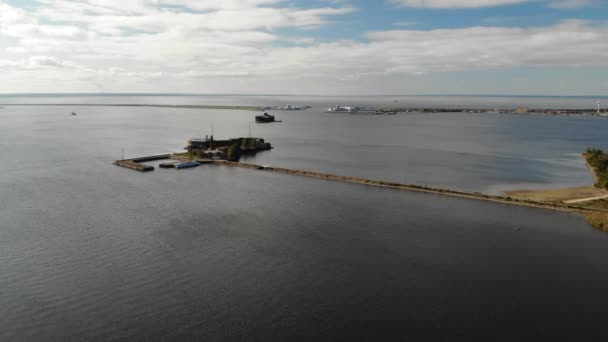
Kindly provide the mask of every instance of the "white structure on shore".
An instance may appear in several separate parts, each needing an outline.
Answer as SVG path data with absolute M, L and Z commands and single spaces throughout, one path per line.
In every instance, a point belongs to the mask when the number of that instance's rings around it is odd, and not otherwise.
M 597 102 L 597 114 L 600 114 L 601 110 L 601 106 L 600 99 L 598 99 Z
M 328 112 L 346 112 L 350 113 L 354 112 L 358 112 L 360 109 L 359 107 L 346 107 L 337 105 L 337 106 L 332 107 L 328 108 Z

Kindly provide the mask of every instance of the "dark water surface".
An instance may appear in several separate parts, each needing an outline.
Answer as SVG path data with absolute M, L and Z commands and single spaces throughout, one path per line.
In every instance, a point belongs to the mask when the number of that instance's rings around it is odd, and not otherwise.
M 375 188 L 252 171 L 210 166 L 185 171 L 163 170 L 143 174 L 111 165 L 123 146 L 130 157 L 182 148 L 185 139 L 214 125 L 217 137 L 246 135 L 251 117 L 250 112 L 173 110 L 158 108 L 114 108 L 8 107 L 0 110 L 0 341 L 151 340 L 180 341 L 197 340 L 367 340 L 402 339 L 425 340 L 607 340 L 605 318 L 608 313 L 608 235 L 591 229 L 583 218 L 571 214 Z M 329 115 L 320 111 L 282 113 L 285 123 L 253 127 L 255 135 L 268 137 L 278 148 L 258 156 L 252 161 L 333 172 L 494 192 L 515 185 L 586 184 L 589 176 L 577 156 L 583 146 L 600 145 L 608 122 L 595 118 L 441 114 L 380 117 Z M 67 115 L 71 109 L 80 113 L 75 117 Z

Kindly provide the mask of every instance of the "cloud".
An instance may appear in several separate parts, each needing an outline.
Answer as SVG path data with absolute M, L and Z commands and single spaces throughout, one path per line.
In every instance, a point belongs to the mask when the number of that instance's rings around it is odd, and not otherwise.
M 528 2 L 531 0 L 389 0 L 390 3 L 402 7 L 434 8 L 471 8 L 492 7 L 497 6 L 517 4 Z
M 319 7 L 297 8 L 291 1 L 271 0 L 196 1 L 180 0 L 161 1 L 147 0 L 133 1 L 121 8 L 121 1 L 105 0 L 72 1 L 62 0 L 40 0 L 41 7 L 27 11 L 10 6 L 0 1 L 0 68 L 3 72 L 2 90 L 14 84 L 41 92 L 54 80 L 83 91 L 83 85 L 89 84 L 94 92 L 101 87 L 109 91 L 124 89 L 133 90 L 199 92 L 203 89 L 222 89 L 218 91 L 255 93 L 259 90 L 284 92 L 286 86 L 301 89 L 340 88 L 345 82 L 364 84 L 371 78 L 382 79 L 448 72 L 529 67 L 608 67 L 608 27 L 593 25 L 585 21 L 571 20 L 550 26 L 530 28 L 512 28 L 485 26 L 452 29 L 414 30 L 406 26 L 409 22 L 397 23 L 393 30 L 375 31 L 341 40 L 325 41 L 307 35 L 310 29 L 330 24 L 333 20 L 356 10 L 346 2 L 331 6 L 326 2 L 318 2 Z
M 416 70 L 426 72 L 433 71 L 466 70 L 485 68 L 505 68 L 510 67 L 607 65 L 608 61 L 598 60 L 608 57 L 608 49 L 605 42 L 608 38 L 608 27 L 591 27 L 585 21 L 571 20 L 553 26 L 527 29 L 517 28 L 482 27 L 426 31 L 416 31 L 404 30 L 371 32 L 367 36 L 373 41 L 371 45 L 383 51 L 393 51 L 389 60 L 392 72 L 402 71 L 407 72 Z
M 437 9 L 456 9 L 492 7 L 518 4 L 542 1 L 544 0 L 388 0 L 389 3 L 400 7 L 426 8 Z M 599 0 L 547 0 L 549 7 L 561 9 L 567 9 L 578 8 L 597 4 Z
M 550 3 L 550 7 L 554 8 L 563 9 L 570 9 L 583 7 L 592 5 L 596 4 L 596 0 L 557 0 Z
M 81 68 L 81 67 L 71 62 L 65 61 L 61 61 L 56 58 L 48 56 L 32 56 L 26 59 L 18 60 L 0 60 L 0 70 L 4 68 L 16 69 L 25 70 L 33 70 L 55 68 Z
M 416 25 L 416 22 L 410 21 L 401 21 L 391 24 L 394 26 L 403 27 Z
M 166 0 L 162 2 L 165 4 L 177 5 L 196 10 L 214 10 L 237 9 L 248 9 L 279 4 L 285 0 L 207 0 L 203 1 L 197 0 Z

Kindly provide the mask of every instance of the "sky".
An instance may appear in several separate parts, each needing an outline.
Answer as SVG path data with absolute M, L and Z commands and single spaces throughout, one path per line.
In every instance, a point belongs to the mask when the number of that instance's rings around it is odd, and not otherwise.
M 448 94 L 607 96 L 608 89 L 608 0 L 79 0 L 0 0 L 0 93 L 180 93 L 205 94 L 389 95 Z

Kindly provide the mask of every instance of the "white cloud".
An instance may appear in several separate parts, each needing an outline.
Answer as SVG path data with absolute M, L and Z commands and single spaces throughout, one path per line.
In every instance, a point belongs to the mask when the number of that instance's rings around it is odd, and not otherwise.
M 518 4 L 543 1 L 544 0 L 386 0 L 392 4 L 401 7 L 428 8 L 441 9 L 475 8 L 492 7 Z M 578 8 L 593 5 L 602 0 L 545 0 L 551 8 L 567 9 Z
M 407 7 L 434 8 L 473 8 L 490 7 L 523 3 L 531 1 L 529 0 L 388 0 L 393 4 L 398 6 Z
M 165 0 L 161 3 L 166 4 L 183 6 L 195 10 L 207 10 L 230 9 L 249 9 L 263 6 L 274 5 L 282 2 L 285 0 L 208 0 L 204 1 L 196 0 Z
M 404 27 L 416 25 L 416 22 L 410 21 L 400 21 L 392 24 L 393 26 Z
M 81 67 L 71 62 L 65 61 L 61 61 L 56 58 L 48 56 L 32 56 L 26 59 L 16 60 L 0 60 L 0 70 L 4 68 L 27 70 L 45 69 L 52 68 L 81 68 Z
M 340 40 L 320 43 L 302 31 L 292 37 L 281 32 L 283 27 L 298 30 L 325 25 L 334 19 L 355 10 L 350 5 L 301 9 L 279 0 L 187 1 L 163 1 L 143 0 L 131 2 L 121 9 L 122 1 L 104 0 L 73 1 L 61 0 L 53 1 L 41 0 L 44 5 L 37 10 L 27 12 L 7 5 L 0 0 L 0 68 L 4 73 L 0 91 L 11 91 L 13 84 L 34 91 L 46 91 L 42 87 L 49 86 L 66 91 L 87 91 L 87 84 L 95 92 L 100 86 L 109 91 L 200 92 L 204 89 L 228 92 L 285 92 L 285 85 L 297 89 L 337 88 L 346 82 L 366 84 L 366 80 L 444 72 L 529 67 L 608 67 L 608 27 L 591 25 L 583 21 L 566 21 L 554 26 L 531 28 L 504 28 L 487 26 L 456 29 L 418 30 L 401 29 L 369 32 L 360 40 Z
M 554 0 L 550 5 L 550 7 L 562 9 L 567 9 L 578 8 L 593 5 L 597 2 L 594 0 Z
M 9 25 L 22 21 L 25 17 L 25 13 L 23 10 L 15 8 L 3 3 L 0 0 L 0 28 Z

